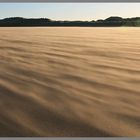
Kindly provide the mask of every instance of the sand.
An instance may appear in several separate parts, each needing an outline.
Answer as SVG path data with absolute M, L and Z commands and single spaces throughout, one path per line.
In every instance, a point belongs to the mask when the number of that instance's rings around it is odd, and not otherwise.
M 94 136 L 140 136 L 140 28 L 132 28 L 128 27 L 114 28 L 71 27 L 52 27 L 32 28 L 29 27 L 25 28 L 0 28 L 0 136 Z

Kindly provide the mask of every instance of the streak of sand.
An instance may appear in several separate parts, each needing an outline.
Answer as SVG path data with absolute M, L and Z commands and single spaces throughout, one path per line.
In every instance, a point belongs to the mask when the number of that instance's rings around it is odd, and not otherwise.
M 0 136 L 140 136 L 140 52 L 140 28 L 94 28 L 66 27 L 52 28 L 48 27 L 46 28 L 0 28 Z

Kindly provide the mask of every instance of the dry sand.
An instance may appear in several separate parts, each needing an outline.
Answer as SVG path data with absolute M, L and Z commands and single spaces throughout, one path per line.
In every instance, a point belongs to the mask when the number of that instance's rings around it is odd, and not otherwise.
M 140 28 L 110 28 L 68 27 L 48 27 L 46 28 L 0 28 L 0 136 L 140 136 Z

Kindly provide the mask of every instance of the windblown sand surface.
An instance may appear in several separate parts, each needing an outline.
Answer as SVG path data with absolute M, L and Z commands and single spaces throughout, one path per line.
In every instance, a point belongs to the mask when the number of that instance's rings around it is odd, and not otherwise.
M 140 136 L 140 28 L 95 28 L 65 27 L 63 28 L 50 27 L 46 28 L 0 28 L 0 136 Z

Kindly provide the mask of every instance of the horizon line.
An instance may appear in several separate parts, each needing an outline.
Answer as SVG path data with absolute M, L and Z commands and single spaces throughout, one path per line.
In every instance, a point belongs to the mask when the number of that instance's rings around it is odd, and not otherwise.
M 93 20 L 95 19 L 91 20 L 77 20 L 79 19 L 75 20 L 57 20 L 46 17 L 28 17 L 16 16 L 12 16 L 10 17 L 0 18 L 0 20 L 2 20 L 10 18 L 17 18 L 30 19 L 49 19 L 53 21 L 92 21 L 105 20 L 111 17 L 118 17 L 123 19 L 136 18 L 140 18 L 140 17 L 135 16 L 137 17 L 126 17 L 126 18 L 119 16 L 109 16 L 103 19 L 101 18 L 97 19 Z

